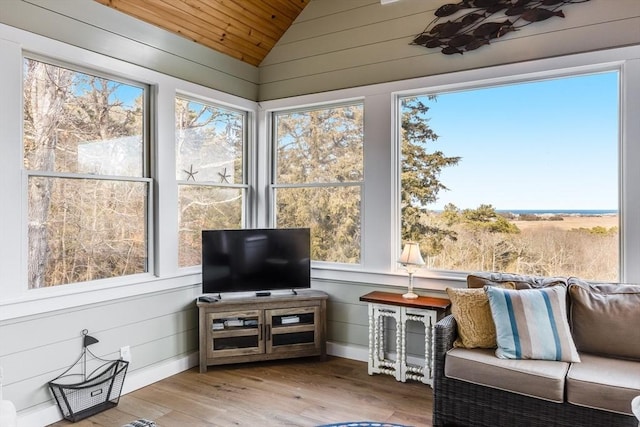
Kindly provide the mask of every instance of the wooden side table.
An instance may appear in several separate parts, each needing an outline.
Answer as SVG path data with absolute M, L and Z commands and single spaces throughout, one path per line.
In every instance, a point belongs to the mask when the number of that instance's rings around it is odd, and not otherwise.
M 360 296 L 360 301 L 368 302 L 369 334 L 369 346 L 368 369 L 369 375 L 378 374 L 385 374 L 394 376 L 397 381 L 415 380 L 432 386 L 434 333 L 432 328 L 438 320 L 445 315 L 450 306 L 450 301 L 446 299 L 420 296 L 416 299 L 404 299 L 401 294 L 376 291 Z M 416 365 L 407 363 L 407 321 L 422 322 L 425 332 L 425 346 L 424 366 Z M 387 318 L 393 318 L 395 322 L 395 346 L 396 360 L 387 358 L 388 351 L 385 347 L 385 323 Z

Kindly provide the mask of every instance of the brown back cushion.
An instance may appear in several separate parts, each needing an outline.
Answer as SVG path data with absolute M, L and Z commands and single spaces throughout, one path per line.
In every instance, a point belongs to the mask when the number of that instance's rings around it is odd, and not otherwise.
M 559 285 L 565 285 L 566 287 L 567 282 L 565 278 L 521 275 L 507 273 L 493 272 L 491 273 L 480 273 L 472 274 L 467 276 L 467 284 L 468 288 L 481 288 L 487 285 L 491 286 L 508 282 L 512 282 L 517 290 L 525 289 L 538 288 Z
M 614 284 L 589 284 L 577 278 L 570 278 L 568 288 L 570 299 L 570 306 L 569 319 L 575 344 L 579 351 L 627 359 L 640 360 L 640 285 Z

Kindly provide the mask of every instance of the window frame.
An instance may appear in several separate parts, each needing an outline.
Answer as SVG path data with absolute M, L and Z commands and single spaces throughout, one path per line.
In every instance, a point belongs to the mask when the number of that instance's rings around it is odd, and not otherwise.
M 640 61 L 626 58 L 610 59 L 610 54 L 623 52 L 627 49 L 615 49 L 604 54 L 607 60 L 596 60 L 588 64 L 590 58 L 599 58 L 597 53 L 535 61 L 532 63 L 539 69 L 515 73 L 507 72 L 512 68 L 520 68 L 514 65 L 495 67 L 499 72 L 494 76 L 438 85 L 419 87 L 394 92 L 394 107 L 395 123 L 394 127 L 395 173 L 395 207 L 397 214 L 395 229 L 399 243 L 401 232 L 400 204 L 401 168 L 400 103 L 402 98 L 413 96 L 422 96 L 495 87 L 505 85 L 533 82 L 548 79 L 557 79 L 606 72 L 617 72 L 619 80 L 618 154 L 618 204 L 619 226 L 619 282 L 634 280 L 640 282 L 640 268 L 635 268 L 627 262 L 630 253 L 634 252 L 624 235 L 639 233 L 635 239 L 640 239 L 640 228 L 634 232 L 628 225 L 630 216 L 624 206 L 630 201 L 639 206 L 640 200 L 629 191 L 628 179 L 630 158 L 625 158 L 623 152 L 631 147 L 628 138 L 629 132 L 624 129 L 630 126 L 628 120 L 629 112 L 640 108 L 640 103 L 632 102 L 625 89 L 628 85 L 632 73 L 630 67 L 640 71 Z M 422 269 L 419 276 L 426 279 L 451 280 L 466 283 L 466 276 L 471 272 L 465 271 Z M 471 71 L 455 74 L 475 74 Z M 577 59 L 578 64 L 572 64 Z M 637 154 L 640 159 L 640 149 Z
M 30 288 L 30 284 L 26 283 L 28 292 L 36 292 L 40 289 L 73 286 L 87 286 L 96 283 L 108 286 L 112 283 L 116 284 L 142 277 L 155 276 L 154 223 L 154 213 L 153 209 L 155 196 L 151 164 L 152 144 L 151 140 L 152 104 L 151 86 L 136 80 L 71 62 L 23 50 L 22 57 L 22 70 L 24 74 L 24 64 L 27 59 L 66 69 L 75 73 L 81 73 L 138 88 L 143 91 L 142 144 L 141 160 L 142 160 L 141 176 L 111 175 L 102 175 L 74 172 L 63 172 L 28 169 L 21 163 L 24 179 L 23 192 L 25 199 L 25 212 L 28 212 L 28 183 L 30 178 L 35 177 L 41 178 L 90 180 L 99 182 L 116 181 L 146 184 L 146 194 L 144 207 L 146 271 L 127 275 L 84 281 L 56 284 L 39 288 Z M 20 144 L 23 160 L 24 158 L 24 132 L 22 132 Z M 21 108 L 21 120 L 24 121 L 24 108 Z M 24 221 L 28 221 L 28 214 L 25 214 Z M 27 243 L 29 232 L 25 231 Z M 21 94 L 24 94 L 23 85 L 21 85 Z M 25 251 L 28 244 L 25 244 Z M 23 95 L 21 105 L 24 100 Z
M 277 132 L 277 118 L 278 114 L 297 113 L 360 105 L 363 113 L 363 121 L 365 121 L 366 109 L 363 98 L 354 99 L 319 103 L 297 107 L 279 109 L 270 111 L 269 116 L 269 157 L 268 212 L 269 224 L 271 228 L 277 225 L 276 210 L 276 193 L 278 189 L 326 188 L 339 187 L 359 187 L 360 199 L 360 232 L 361 236 L 360 243 L 360 262 L 352 264 L 312 259 L 312 267 L 319 268 L 333 268 L 343 270 L 356 270 L 363 268 L 364 251 L 364 223 L 365 219 L 364 204 L 366 176 L 365 160 L 366 150 L 364 127 L 363 122 L 362 149 L 363 153 L 362 176 L 362 181 L 348 181 L 342 182 L 338 181 L 299 183 L 277 183 L 277 153 L 278 149 Z

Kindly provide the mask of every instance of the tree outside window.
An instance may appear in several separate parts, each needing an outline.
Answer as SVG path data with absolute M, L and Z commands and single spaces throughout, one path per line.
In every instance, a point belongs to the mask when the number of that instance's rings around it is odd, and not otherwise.
M 364 181 L 363 156 L 364 145 L 363 120 L 363 103 L 345 105 L 339 105 L 310 110 L 278 112 L 274 114 L 274 156 L 273 177 L 275 224 L 280 228 L 309 227 L 311 231 L 312 260 L 356 264 L 361 260 L 361 214 L 362 186 Z

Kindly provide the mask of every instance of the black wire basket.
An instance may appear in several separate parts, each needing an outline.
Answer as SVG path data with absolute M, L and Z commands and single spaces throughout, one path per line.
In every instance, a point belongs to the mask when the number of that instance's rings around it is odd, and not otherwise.
M 88 331 L 83 329 L 83 350 L 80 356 L 73 365 L 49 383 L 49 387 L 65 420 L 75 422 L 116 406 L 118 404 L 129 362 L 120 359 L 114 360 L 105 360 L 94 355 L 87 347 L 99 341 L 88 335 Z M 87 353 L 93 357 L 92 361 L 100 365 L 87 375 Z M 73 369 L 81 366 L 82 373 L 70 373 Z

